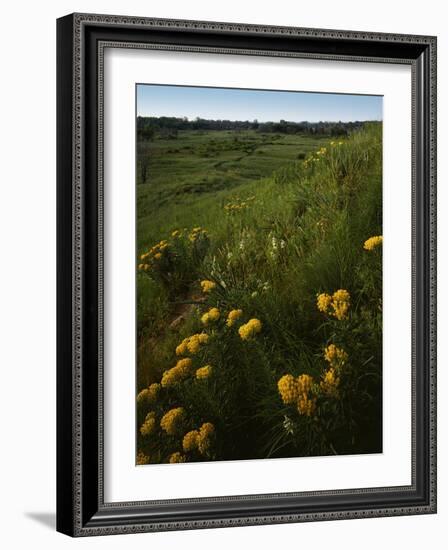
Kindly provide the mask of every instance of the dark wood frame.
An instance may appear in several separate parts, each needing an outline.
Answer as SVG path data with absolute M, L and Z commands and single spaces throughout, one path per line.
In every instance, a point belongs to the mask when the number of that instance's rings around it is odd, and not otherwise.
M 432 37 L 190 21 L 167 20 L 84 14 L 72 14 L 57 21 L 57 192 L 58 269 L 57 472 L 57 530 L 72 536 L 78 536 L 290 522 L 430 513 L 436 512 L 436 241 L 436 38 Z M 413 414 L 412 485 L 404 487 L 237 496 L 155 502 L 104 503 L 102 468 L 102 298 L 102 199 L 102 55 L 105 47 L 117 47 L 141 47 L 210 52 L 390 63 L 406 63 L 412 66 L 412 113 L 413 231 L 412 408 Z

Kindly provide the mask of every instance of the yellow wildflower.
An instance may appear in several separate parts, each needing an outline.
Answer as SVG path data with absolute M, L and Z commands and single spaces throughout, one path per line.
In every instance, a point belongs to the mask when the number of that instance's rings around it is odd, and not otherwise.
M 331 366 L 324 374 L 322 379 L 320 383 L 321 388 L 324 393 L 331 396 L 337 396 L 338 392 L 338 388 L 340 380 L 336 373 L 335 369 Z
M 210 322 L 217 321 L 220 317 L 220 312 L 218 308 L 214 307 L 209 310 L 209 311 L 202 315 L 201 320 L 204 325 L 206 325 Z
M 205 333 L 198 333 L 184 339 L 176 348 L 176 355 L 179 356 L 187 354 L 187 352 L 194 354 L 198 352 L 201 344 L 207 343 L 209 336 Z
M 188 352 L 187 351 L 188 338 L 186 338 L 177 346 L 175 351 L 177 356 L 184 355 Z
M 150 402 L 154 402 L 157 398 L 161 387 L 159 383 L 154 383 L 149 386 L 148 391 L 148 397 L 150 401 Z
M 213 442 L 213 438 L 215 431 L 214 425 L 208 421 L 202 425 L 199 432 L 197 443 L 198 445 L 198 449 L 201 454 L 205 456 L 209 456 Z
M 160 424 L 161 428 L 169 435 L 175 435 L 180 429 L 182 425 L 184 419 L 185 413 L 183 407 L 178 407 L 168 411 L 162 418 Z
M 190 452 L 198 448 L 198 444 L 199 432 L 196 430 L 194 430 L 189 432 L 184 436 L 183 441 L 183 450 L 186 452 Z
M 318 310 L 324 313 L 327 313 L 332 301 L 331 295 L 324 293 L 317 295 L 317 306 Z
M 199 368 L 196 371 L 196 378 L 199 379 L 207 379 L 212 373 L 212 368 L 210 365 L 206 365 L 206 366 Z
M 176 366 L 164 372 L 162 377 L 161 384 L 163 387 L 167 387 L 173 385 L 182 381 L 186 379 L 189 375 L 191 373 L 192 361 L 190 358 L 184 358 L 177 362 Z
M 155 254 L 154 257 L 157 261 L 158 260 L 162 258 L 162 254 L 159 252 Z
M 137 454 L 136 460 L 136 464 L 139 465 L 145 465 L 149 463 L 150 459 L 143 451 L 139 450 Z
M 147 388 L 145 388 L 138 393 L 137 398 L 137 404 L 139 405 L 149 401 L 149 389 Z
M 296 402 L 298 398 L 299 394 L 299 390 L 297 382 L 293 375 L 287 374 L 279 379 L 278 384 L 278 390 L 282 399 L 284 404 L 292 404 Z
M 350 305 L 350 295 L 348 291 L 344 289 L 339 289 L 331 296 L 325 293 L 319 294 L 317 297 L 317 307 L 319 311 L 326 313 L 340 320 L 345 320 L 348 316 L 348 312 Z
M 370 251 L 371 251 L 383 243 L 383 237 L 381 236 L 373 236 L 371 237 L 365 241 L 364 245 L 364 249 Z
M 316 398 L 311 398 L 306 394 L 302 394 L 298 401 L 297 408 L 298 406 L 298 412 L 303 415 L 308 416 L 312 416 L 316 409 Z
M 228 327 L 232 327 L 237 320 L 242 316 L 243 312 L 241 309 L 234 309 L 236 310 L 231 310 L 228 314 L 226 323 Z
M 348 354 L 341 348 L 338 348 L 335 344 L 331 344 L 325 348 L 324 356 L 325 360 L 329 363 L 331 367 L 335 368 L 339 368 L 343 366 L 346 362 L 348 358 Z
M 156 425 L 156 416 L 154 412 L 149 412 L 146 417 L 144 422 L 140 429 L 140 433 L 144 436 L 150 435 L 154 430 Z
M 297 378 L 297 382 L 299 390 L 299 393 L 307 393 L 311 391 L 313 380 L 312 376 L 307 374 L 302 374 Z
M 210 319 L 209 320 L 209 315 L 208 313 L 204 313 L 201 317 L 201 322 L 205 325 L 207 325 L 208 324 Z
M 334 311 L 333 315 L 339 320 L 345 320 L 348 316 L 348 311 L 350 304 L 350 295 L 348 291 L 343 289 L 340 289 L 335 292 L 332 297 L 332 306 Z
M 181 235 L 181 231 L 179 230 L 174 230 L 171 234 L 171 236 L 175 238 L 180 236 Z
M 262 324 L 259 320 L 254 318 L 250 320 L 245 324 L 240 327 L 238 331 L 240 336 L 242 340 L 248 340 L 260 332 L 262 328 Z
M 200 283 L 202 290 L 204 293 L 208 293 L 212 291 L 216 286 L 216 283 L 212 281 L 208 280 L 204 280 L 200 282 Z
M 149 386 L 149 388 L 144 388 L 146 389 L 141 390 L 137 396 L 137 404 L 142 404 L 148 402 L 152 402 L 156 399 L 157 395 L 158 392 L 160 388 L 160 384 L 154 383 Z
M 185 455 L 184 455 L 179 452 L 174 452 L 169 458 L 169 463 L 184 463 L 186 462 L 186 458 Z
M 194 354 L 198 352 L 200 348 L 200 344 L 199 337 L 196 333 L 188 339 L 187 346 L 188 351 L 192 354 Z
M 295 378 L 290 373 L 282 377 L 278 382 L 278 390 L 284 404 L 292 405 L 296 403 L 299 414 L 310 416 L 314 414 L 316 407 L 316 398 L 311 395 L 313 391 L 313 377 L 307 374 L 303 374 Z

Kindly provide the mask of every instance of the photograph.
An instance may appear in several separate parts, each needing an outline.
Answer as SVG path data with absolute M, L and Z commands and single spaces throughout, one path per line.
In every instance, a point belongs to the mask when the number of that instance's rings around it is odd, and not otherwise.
M 136 428 L 135 465 L 382 453 L 383 443 L 382 384 L 383 307 L 382 232 L 382 96 L 275 90 L 219 88 L 137 83 L 136 88 Z

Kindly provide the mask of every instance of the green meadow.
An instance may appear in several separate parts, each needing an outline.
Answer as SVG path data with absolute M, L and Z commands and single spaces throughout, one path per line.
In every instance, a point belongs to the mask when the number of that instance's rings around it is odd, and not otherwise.
M 343 138 L 298 134 L 264 133 L 253 130 L 233 131 L 180 130 L 175 138 L 157 135 L 137 142 L 137 464 L 268 458 L 381 452 L 382 448 L 382 153 L 382 123 L 368 123 Z

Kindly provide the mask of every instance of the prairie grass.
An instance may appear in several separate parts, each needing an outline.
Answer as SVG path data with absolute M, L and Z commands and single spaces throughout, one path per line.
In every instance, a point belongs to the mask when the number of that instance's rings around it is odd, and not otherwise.
M 382 261 L 380 241 L 369 250 L 363 247 L 368 238 L 382 235 L 382 129 L 380 123 L 370 123 L 343 140 L 317 140 L 300 136 L 260 137 L 248 132 L 235 142 L 233 132 L 213 132 L 213 137 L 187 132 L 170 144 L 153 142 L 148 182 L 138 182 L 137 357 L 137 447 L 145 462 L 224 460 L 382 452 Z M 190 359 L 171 374 L 174 382 L 159 387 L 156 399 L 147 399 L 146 388 L 163 380 L 163 374 L 184 358 Z M 159 425 L 167 411 L 181 407 L 179 424 L 171 435 Z M 206 333 L 205 342 L 176 354 L 176 348 L 185 338 Z M 183 436 L 193 430 L 190 440 L 196 443 L 183 450 Z M 196 376 L 196 370 L 209 365 L 208 376 Z M 228 320 L 229 312 L 242 310 L 233 323 Z M 149 413 L 153 413 L 142 432 L 141 427 Z M 206 315 L 213 307 L 220 315 Z

